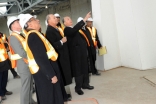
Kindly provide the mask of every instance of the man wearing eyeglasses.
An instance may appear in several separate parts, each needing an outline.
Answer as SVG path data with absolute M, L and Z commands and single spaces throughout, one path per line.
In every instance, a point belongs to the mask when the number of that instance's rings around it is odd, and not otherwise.
M 63 104 L 64 102 L 62 93 L 65 91 L 62 80 L 60 76 L 60 72 L 57 63 L 58 54 L 57 53 L 53 47 L 49 42 L 42 34 L 40 31 L 41 27 L 39 20 L 35 18 L 31 15 L 29 14 L 25 14 L 20 20 L 21 27 L 25 29 L 27 31 L 26 44 L 27 53 L 29 65 L 30 70 L 33 75 L 33 76 L 37 90 L 39 102 L 39 104 Z

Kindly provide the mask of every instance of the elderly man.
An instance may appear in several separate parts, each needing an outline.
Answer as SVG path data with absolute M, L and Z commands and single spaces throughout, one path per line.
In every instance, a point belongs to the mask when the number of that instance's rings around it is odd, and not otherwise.
M 58 53 L 59 54 L 58 61 L 59 66 L 62 73 L 62 77 L 64 82 L 64 86 L 66 86 L 66 90 L 68 87 L 68 91 L 70 91 L 70 90 L 68 85 L 72 83 L 71 65 L 70 64 L 69 53 L 67 43 L 67 39 L 64 35 L 64 34 L 63 30 L 59 27 L 57 27 L 58 22 L 56 17 L 52 14 L 47 15 L 47 18 L 46 18 L 48 25 L 46 32 L 46 37 L 50 43 L 54 46 L 55 49 Z
M 73 75 L 75 78 L 76 85 L 75 88 L 75 92 L 80 95 L 84 94 L 83 93 L 83 90 L 82 92 L 81 88 L 86 89 L 94 89 L 94 87 L 89 85 L 89 70 L 88 61 L 87 57 L 88 59 L 87 47 L 86 42 L 82 36 L 79 32 L 79 30 L 85 25 L 85 21 L 92 15 L 90 15 L 91 13 L 89 12 L 84 19 L 79 22 L 72 28 L 72 21 L 70 17 L 67 17 L 69 16 L 63 18 L 63 22 L 65 26 L 66 26 L 64 30 L 65 36 L 67 36 L 68 40 L 69 52 L 70 53 L 72 69 Z
M 90 57 L 91 61 L 91 70 L 93 75 L 100 75 L 100 74 L 96 68 L 95 66 L 96 56 L 96 48 L 101 48 L 102 46 L 97 33 L 97 29 L 96 28 L 92 26 L 93 20 L 92 18 L 88 18 L 86 22 L 86 28 L 85 26 L 87 36 L 91 46 L 90 45 L 91 49 L 91 53 Z
M 45 37 L 41 34 L 40 30 L 41 26 L 38 20 L 31 15 L 29 14 L 25 14 L 21 20 L 20 18 L 20 21 L 22 28 L 26 29 L 28 33 L 27 32 L 26 43 L 27 55 L 28 57 L 29 67 L 34 79 L 38 94 L 39 102 L 41 104 L 63 104 L 65 99 L 63 98 L 62 93 L 64 93 L 65 89 L 62 88 L 64 88 L 63 83 L 60 77 L 59 67 L 58 67 L 57 63 L 57 59 L 58 55 L 54 48 L 53 47 Z
M 33 83 L 32 80 L 33 82 L 32 75 L 31 76 L 30 71 L 27 64 L 26 59 L 27 59 L 27 55 L 25 49 L 25 38 L 20 32 L 22 28 L 21 27 L 19 23 L 19 18 L 18 18 L 14 16 L 13 16 L 9 18 L 7 22 L 8 28 L 12 31 L 11 35 L 9 39 L 9 43 L 11 47 L 10 51 L 12 63 L 12 67 L 16 67 L 16 62 L 17 64 L 17 70 L 20 75 L 21 79 L 21 91 L 20 100 L 20 104 L 33 104 L 34 102 L 32 98 Z

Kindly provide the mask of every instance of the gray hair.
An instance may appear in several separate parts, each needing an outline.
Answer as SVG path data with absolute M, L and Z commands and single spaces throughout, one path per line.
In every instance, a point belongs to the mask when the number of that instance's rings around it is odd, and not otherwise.
M 46 17 L 46 18 L 47 24 L 49 19 L 50 19 L 50 15 L 52 14 L 48 14 Z
M 64 24 L 65 21 L 64 18 L 63 16 L 62 23 Z
M 65 22 L 65 18 L 70 16 L 66 16 L 64 17 L 63 17 L 62 21 L 63 25 Z

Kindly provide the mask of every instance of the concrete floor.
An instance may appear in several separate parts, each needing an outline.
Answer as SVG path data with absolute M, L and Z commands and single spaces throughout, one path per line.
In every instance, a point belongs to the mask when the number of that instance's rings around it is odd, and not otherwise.
M 82 90 L 84 91 L 84 95 L 81 96 L 76 94 L 74 91 L 74 82 L 70 87 L 73 99 L 76 102 L 69 102 L 66 104 L 96 104 L 93 102 L 88 100 L 84 101 L 85 99 L 90 98 L 95 98 L 98 102 L 100 104 L 156 104 L 156 88 L 155 84 L 151 82 L 146 80 L 144 77 L 148 76 L 152 76 L 152 79 L 156 78 L 156 69 L 149 70 L 145 71 L 141 71 L 133 69 L 122 67 L 108 71 L 102 72 L 101 71 L 102 75 L 100 76 L 91 76 L 91 81 L 90 85 L 92 85 L 96 88 L 93 90 Z M 7 96 L 7 100 L 4 101 L 3 104 L 21 104 L 19 103 L 20 95 L 20 79 L 12 79 L 12 76 L 9 72 L 9 80 L 7 88 L 9 91 L 13 91 L 13 95 Z

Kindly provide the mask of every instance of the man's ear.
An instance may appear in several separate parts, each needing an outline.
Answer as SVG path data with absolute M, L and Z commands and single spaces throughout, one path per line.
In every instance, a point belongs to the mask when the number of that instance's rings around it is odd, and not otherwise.
M 32 25 L 29 21 L 27 24 L 27 27 L 31 27 Z

